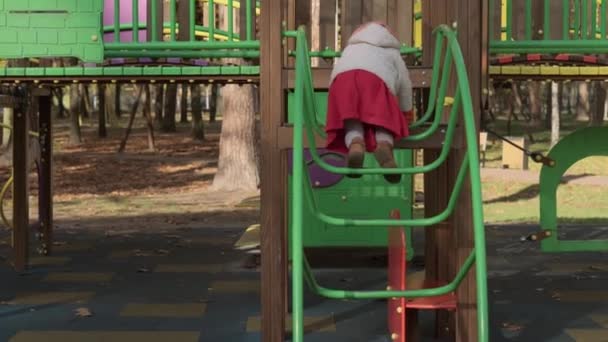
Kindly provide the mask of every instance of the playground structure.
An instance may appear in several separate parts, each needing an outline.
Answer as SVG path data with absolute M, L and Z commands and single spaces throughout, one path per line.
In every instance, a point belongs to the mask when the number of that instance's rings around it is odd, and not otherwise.
M 4 86 L 0 104 L 15 109 L 13 152 L 13 264 L 19 272 L 27 267 L 30 237 L 27 178 L 30 119 L 37 118 L 40 151 L 39 172 L 40 177 L 38 235 L 41 241 L 39 252 L 48 256 L 52 251 L 52 134 L 50 87 L 76 82 L 114 83 L 127 82 L 201 82 L 259 84 L 261 91 L 262 135 L 262 256 L 262 275 L 263 341 L 284 341 L 287 306 L 287 287 L 288 260 L 292 259 L 292 340 L 303 341 L 303 286 L 305 279 L 315 293 L 331 298 L 387 298 L 389 303 L 389 334 L 395 341 L 415 337 L 417 310 L 439 310 L 436 321 L 437 333 L 452 336 L 458 341 L 489 341 L 484 240 L 477 143 L 481 111 L 489 95 L 489 79 L 603 78 L 608 72 L 595 54 L 606 53 L 606 1 L 580 1 L 573 8 L 568 1 L 508 1 L 457 0 L 411 1 L 393 0 L 357 2 L 323 1 L 321 7 L 322 18 L 318 32 L 319 44 L 310 48 L 311 24 L 308 1 L 293 0 L 189 1 L 99 0 L 83 3 L 69 0 L 16 2 L 3 0 L 0 10 L 6 18 L 0 58 L 22 61 L 0 69 L 0 78 Z M 403 44 L 402 53 L 412 63 L 411 78 L 416 89 L 418 121 L 412 125 L 414 135 L 399 144 L 398 158 L 401 168 L 394 171 L 379 170 L 372 161 L 362 170 L 347 170 L 342 157 L 325 152 L 322 130 L 331 59 L 338 57 L 343 43 L 358 24 L 371 20 L 383 20 L 393 27 Z M 337 246 L 389 248 L 389 290 L 347 291 L 324 288 L 317 283 L 305 257 L 304 248 Z M 412 258 L 409 228 L 426 226 L 425 289 L 405 289 L 405 258 Z M 412 177 L 405 177 L 399 185 L 386 185 L 381 173 L 425 173 L 425 218 L 412 218 Z M 540 178 L 553 179 L 541 196 L 551 193 L 569 164 L 560 164 L 572 149 L 568 138 L 548 156 L 556 160 L 560 173 L 547 166 Z M 62 67 L 52 65 L 51 58 L 79 58 L 80 64 Z M 413 149 L 424 149 L 424 166 L 413 165 Z M 248 62 L 229 66 L 221 58 L 241 58 Z M 555 211 L 542 210 L 549 216 L 541 222 L 548 230 Z M 367 175 L 357 181 L 341 177 L 349 172 Z M 226 22 L 218 23 L 217 11 L 227 11 Z M 543 249 L 551 249 L 553 239 L 543 240 Z M 197 9 L 203 9 L 202 22 L 197 18 Z M 314 68 L 310 58 L 320 58 Z M 575 156 L 573 163 L 589 154 Z M 605 148 L 592 153 L 606 154 Z

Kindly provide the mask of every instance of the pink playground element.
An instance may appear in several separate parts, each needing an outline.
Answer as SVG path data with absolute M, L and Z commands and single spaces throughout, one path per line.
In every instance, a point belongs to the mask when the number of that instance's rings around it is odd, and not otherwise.
M 131 24 L 132 20 L 133 8 L 131 0 L 121 0 L 119 8 L 120 10 L 120 24 Z M 114 26 L 114 21 L 115 10 L 114 7 L 114 0 L 105 0 L 104 5 L 104 9 L 103 26 Z M 139 7 L 138 10 L 139 13 L 138 18 L 140 25 L 145 24 L 146 22 L 147 5 L 148 1 L 144 0 L 138 0 Z M 126 30 L 120 32 L 120 42 L 133 42 L 133 34 L 131 29 Z M 114 42 L 114 32 L 109 32 L 104 34 L 104 42 Z M 142 42 L 147 40 L 147 33 L 145 29 L 141 29 L 139 32 L 139 41 Z

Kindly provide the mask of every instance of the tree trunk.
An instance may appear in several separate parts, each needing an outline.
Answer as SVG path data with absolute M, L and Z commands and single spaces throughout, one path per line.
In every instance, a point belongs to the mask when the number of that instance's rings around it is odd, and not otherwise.
M 209 91 L 208 95 L 209 111 L 209 122 L 212 123 L 216 122 L 218 103 L 218 87 L 214 84 L 210 85 L 208 91 Z
M 591 116 L 591 120 L 590 125 L 595 126 L 600 126 L 603 124 L 605 105 L 607 97 L 606 94 L 606 83 L 603 81 L 596 81 L 595 88 L 595 109 Z
M 318 51 L 321 50 L 320 43 L 320 4 L 321 0 L 311 0 L 310 11 L 311 9 L 311 18 L 310 16 L 311 21 L 310 28 L 311 44 L 310 48 L 314 51 Z M 319 64 L 319 58 L 312 58 L 311 63 L 311 67 L 317 67 Z
M 13 125 L 13 117 L 14 109 L 12 108 L 7 107 L 3 108 L 3 124 L 12 127 Z M 4 127 L 2 131 L 2 147 L 4 148 L 8 148 L 11 139 L 12 131 L 10 128 Z
M 183 123 L 187 123 L 188 121 L 188 88 L 189 88 L 187 84 L 182 84 L 181 88 L 182 88 L 180 107 L 180 122 Z
M 163 118 L 161 128 L 163 132 L 176 132 L 176 118 L 177 90 L 177 84 L 169 84 L 166 88 L 166 92 L 165 97 Z
M 56 96 L 58 102 L 57 103 L 57 112 L 56 117 L 61 119 L 66 117 L 65 116 L 64 97 L 64 88 L 62 87 L 57 87 L 54 92 Z
M 540 89 L 540 85 L 538 81 L 532 81 L 528 83 L 529 95 L 529 103 L 530 127 L 536 127 L 540 126 L 541 122 L 541 112 Z
M 99 104 L 98 102 L 99 107 L 98 114 L 98 136 L 101 138 L 107 138 L 106 119 L 106 85 L 101 82 L 98 86 L 98 94 Z
M 588 83 L 583 81 L 579 82 L 578 91 L 578 99 L 576 116 L 576 120 L 584 122 L 589 120 L 590 115 L 589 90 Z
M 154 120 L 159 124 L 159 128 L 163 120 L 164 95 L 164 85 L 160 84 L 155 86 L 155 94 L 154 113 L 155 115 Z
M 148 145 L 148 150 L 152 152 L 156 151 L 155 145 L 154 128 L 154 121 L 151 114 L 152 107 L 151 98 L 151 92 L 150 85 L 146 84 L 144 89 L 145 93 L 145 103 L 143 111 L 143 114 L 146 120 L 147 129 Z
M 88 85 L 84 84 L 81 85 L 82 97 L 82 102 L 81 107 L 82 105 L 83 110 L 81 113 L 81 117 L 85 118 L 89 118 L 93 111 L 92 104 L 90 99 Z
M 86 102 L 87 92 L 86 85 L 84 84 L 80 84 L 79 88 L 80 100 L 79 109 L 80 107 L 79 113 L 80 115 L 79 120 L 81 124 L 82 117 L 83 118 L 88 118 L 89 116 L 88 110 Z
M 121 85 L 117 83 L 115 86 L 114 101 L 114 105 L 115 109 L 114 113 L 116 117 L 116 118 L 120 118 L 122 113 L 121 112 L 121 89 L 122 89 Z
M 204 126 L 204 122 L 202 117 L 201 88 L 200 84 L 195 84 L 191 86 L 191 95 L 192 117 L 192 136 L 195 140 L 199 140 L 201 141 L 205 140 Z
M 70 124 L 69 145 L 77 145 L 82 142 L 80 126 L 79 117 L 79 112 L 81 105 L 82 101 L 80 98 L 79 85 L 75 84 L 70 85 Z
M 551 148 L 559 141 L 560 135 L 560 105 L 559 103 L 560 99 L 560 95 L 559 86 L 557 82 L 551 82 Z
M 259 178 L 257 160 L 255 125 L 255 118 L 253 98 L 253 90 L 251 85 L 226 85 L 222 91 L 223 119 L 218 166 L 218 170 L 214 178 L 212 188 L 216 190 L 255 190 L 258 186 Z
M 128 125 L 125 131 L 125 135 L 119 146 L 118 153 L 120 153 L 124 152 L 125 147 L 131 132 L 133 123 L 140 103 L 143 92 L 143 86 L 138 86 L 138 92 L 130 114 Z
M 106 108 L 106 114 L 107 122 L 111 127 L 112 125 L 112 118 L 116 117 L 116 107 L 114 103 L 115 99 L 116 85 L 114 84 L 108 84 L 110 85 L 106 85 L 105 95 L 106 101 L 105 100 Z

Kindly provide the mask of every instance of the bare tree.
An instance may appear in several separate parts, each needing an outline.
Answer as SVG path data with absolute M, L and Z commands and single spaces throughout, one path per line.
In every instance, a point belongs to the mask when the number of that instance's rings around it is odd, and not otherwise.
M 177 90 L 177 84 L 168 84 L 166 88 L 165 94 L 164 105 L 163 117 L 161 125 L 161 131 L 166 132 L 176 132 L 176 118 Z
M 118 151 L 118 153 L 124 152 L 125 147 L 131 132 L 134 121 L 141 99 L 142 95 L 144 91 L 144 86 L 137 86 L 138 92 L 130 114 L 128 125 L 125 131 L 125 135 L 121 141 Z
M 195 84 L 191 86 L 191 95 L 192 117 L 192 135 L 195 140 L 201 140 L 201 141 L 205 139 L 204 126 L 204 122 L 202 116 L 201 88 L 200 84 Z
M 593 112 L 591 116 L 590 125 L 595 126 L 600 126 L 603 124 L 604 118 L 605 104 L 607 99 L 606 92 L 606 83 L 603 81 L 596 81 L 595 84 L 595 107 Z
M 82 142 L 82 138 L 80 126 L 80 111 L 82 108 L 82 103 L 81 97 L 80 86 L 76 84 L 70 85 L 70 122 L 69 145 L 77 145 Z
M 106 85 L 102 83 L 103 84 L 98 84 L 97 92 L 98 96 L 99 104 L 98 102 L 99 107 L 98 114 L 98 135 L 101 139 L 107 137 L 106 120 Z
M 311 49 L 317 51 L 321 49 L 320 42 L 320 25 L 321 15 L 320 10 L 321 0 L 311 0 L 310 10 L 311 12 L 310 16 L 311 18 L 310 30 L 311 42 Z M 319 58 L 312 58 L 311 64 L 313 68 L 319 66 Z
M 560 135 L 560 106 L 559 102 L 560 96 L 559 86 L 557 82 L 551 82 L 551 148 L 559 141 Z
M 146 121 L 148 142 L 148 150 L 152 152 L 156 151 L 155 145 L 154 126 L 154 121 L 151 114 L 152 109 L 151 94 L 150 84 L 144 85 L 145 97 L 145 102 L 143 110 L 143 114 Z
M 576 115 L 576 121 L 588 121 L 590 116 L 589 90 L 588 83 L 583 81 L 584 82 L 579 82 L 578 91 L 578 99 Z
M 188 90 L 189 86 L 186 84 L 182 84 L 181 87 L 181 91 L 180 112 L 180 122 L 183 123 L 187 123 L 188 121 Z

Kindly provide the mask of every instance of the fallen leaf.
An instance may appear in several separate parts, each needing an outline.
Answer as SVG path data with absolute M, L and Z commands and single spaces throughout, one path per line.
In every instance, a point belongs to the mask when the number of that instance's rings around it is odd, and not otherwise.
M 81 317 L 90 317 L 94 315 L 92 313 L 88 308 L 82 307 L 81 308 L 77 308 L 75 311 L 76 316 Z
M 502 324 L 502 328 L 511 332 L 519 331 L 523 329 L 523 326 L 521 325 L 509 322 L 505 322 Z

